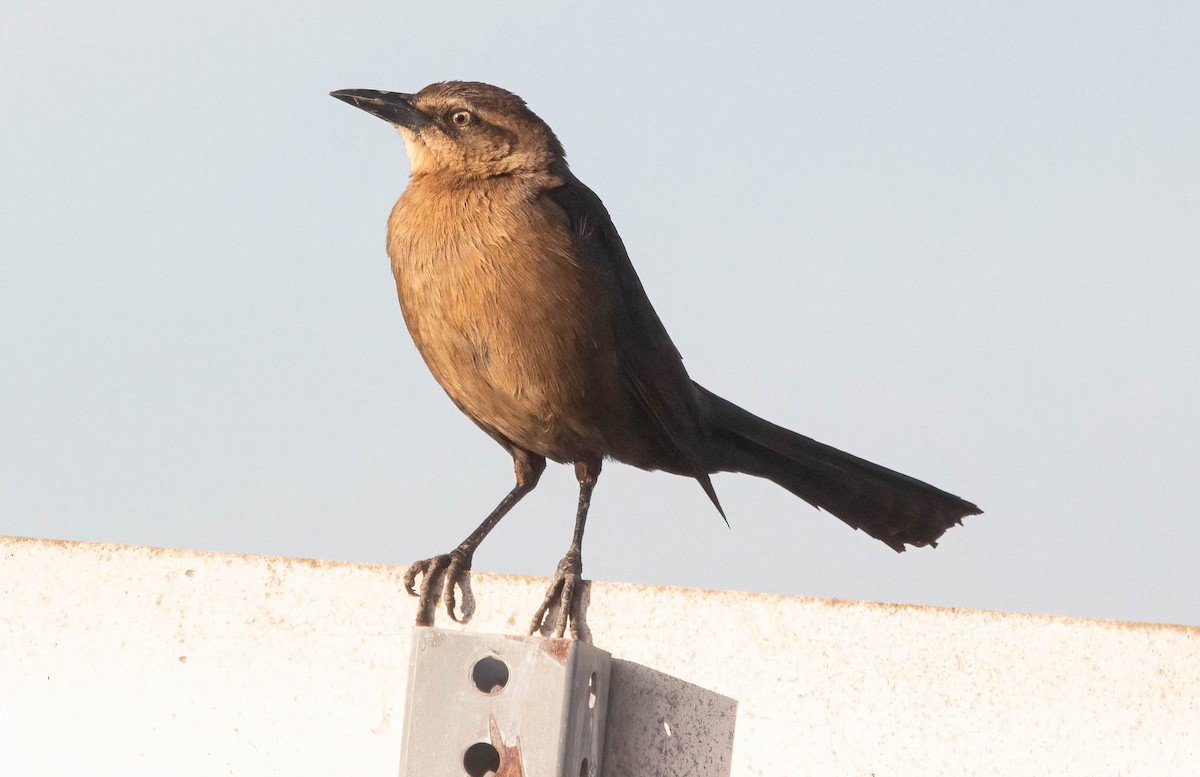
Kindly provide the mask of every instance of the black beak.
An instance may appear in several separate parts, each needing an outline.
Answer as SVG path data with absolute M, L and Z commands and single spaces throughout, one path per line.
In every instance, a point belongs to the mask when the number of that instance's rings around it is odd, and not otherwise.
M 431 122 L 428 117 L 412 105 L 413 95 L 409 94 L 365 89 L 347 89 L 334 91 L 329 94 L 334 97 L 393 124 L 405 127 L 414 131 Z

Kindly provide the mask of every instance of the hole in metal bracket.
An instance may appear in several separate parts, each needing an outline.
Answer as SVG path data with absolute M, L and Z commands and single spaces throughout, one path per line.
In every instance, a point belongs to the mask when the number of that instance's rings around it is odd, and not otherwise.
M 492 656 L 487 656 L 477 661 L 472 668 L 471 673 L 472 680 L 478 690 L 487 695 L 494 695 L 503 690 L 509 679 L 509 671 L 507 665 L 501 660 Z
M 466 751 L 463 758 L 463 765 L 469 777 L 483 777 L 488 774 L 498 771 L 500 766 L 500 758 L 499 753 L 495 747 L 489 743 L 479 742 L 469 747 Z
M 589 709 L 593 709 L 595 706 L 597 698 L 597 676 L 595 672 L 592 672 L 590 676 L 588 688 L 589 692 L 588 697 L 588 705 Z
M 585 757 L 582 761 L 580 767 L 579 773 L 579 777 L 591 777 L 591 772 L 589 766 L 589 760 Z

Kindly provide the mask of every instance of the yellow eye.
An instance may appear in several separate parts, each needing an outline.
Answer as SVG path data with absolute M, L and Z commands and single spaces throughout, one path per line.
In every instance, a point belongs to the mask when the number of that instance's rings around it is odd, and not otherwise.
M 451 120 L 454 125 L 461 128 L 469 125 L 474 121 L 474 116 L 469 111 L 463 110 L 457 110 L 451 116 Z

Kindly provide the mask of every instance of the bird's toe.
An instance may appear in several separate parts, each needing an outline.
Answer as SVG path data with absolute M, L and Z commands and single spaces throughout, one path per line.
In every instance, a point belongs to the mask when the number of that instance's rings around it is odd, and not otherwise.
M 444 598 L 451 617 L 458 622 L 464 622 L 474 610 L 474 601 L 469 588 L 470 557 L 456 549 L 451 553 L 417 561 L 410 565 L 404 574 L 403 583 L 407 593 L 419 598 L 416 622 L 417 626 L 433 626 L 434 614 L 439 600 Z M 455 597 L 454 590 L 456 586 L 463 591 L 462 620 L 455 615 Z M 420 580 L 419 590 L 416 584 L 419 576 Z
M 577 553 L 569 553 L 560 563 L 541 603 L 530 624 L 529 633 L 534 634 L 546 628 L 554 638 L 562 638 L 569 625 L 571 638 L 577 640 L 581 638 L 583 581 L 582 574 L 582 561 Z

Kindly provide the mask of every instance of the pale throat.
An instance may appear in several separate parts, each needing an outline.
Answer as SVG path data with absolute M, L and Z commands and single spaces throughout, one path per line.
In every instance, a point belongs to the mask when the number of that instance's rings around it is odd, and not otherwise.
M 415 133 L 405 127 L 396 126 L 401 137 L 410 162 L 411 172 L 415 174 L 432 171 L 434 161 L 431 153 L 427 146 L 416 137 Z

